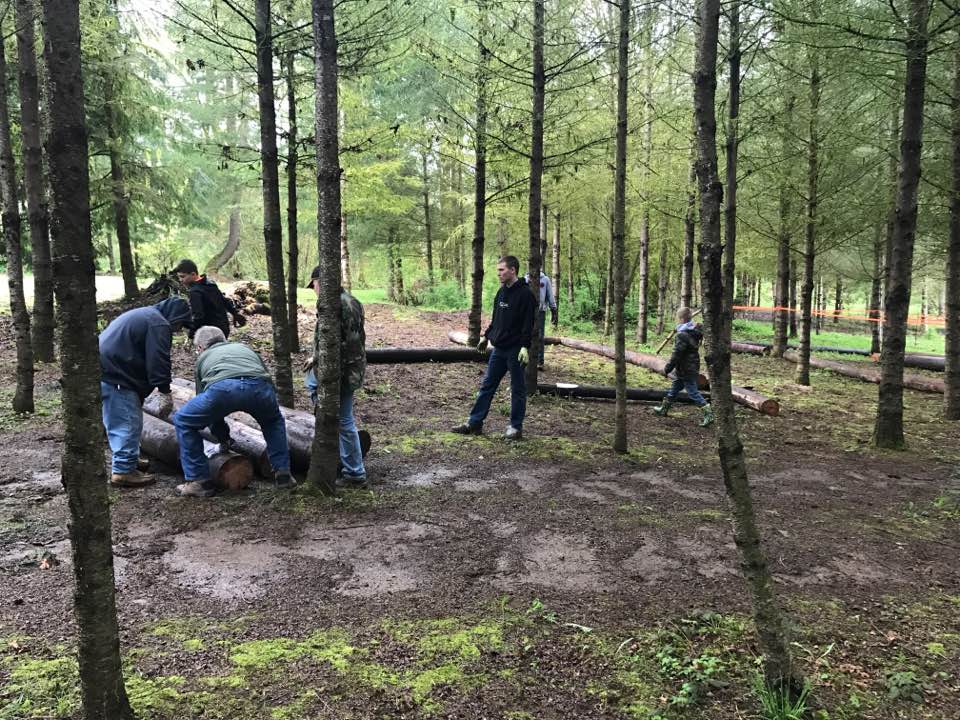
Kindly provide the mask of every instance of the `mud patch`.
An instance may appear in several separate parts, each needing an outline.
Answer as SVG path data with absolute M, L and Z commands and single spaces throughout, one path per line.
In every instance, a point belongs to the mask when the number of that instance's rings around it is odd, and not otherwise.
M 496 583 L 504 588 L 512 588 L 520 584 L 538 585 L 577 592 L 595 590 L 605 582 L 600 565 L 585 536 L 542 531 L 523 544 L 520 556 L 514 559 L 503 555 L 498 561 L 498 570 L 502 575 Z M 518 565 L 519 572 L 511 572 Z
M 460 471 L 441 466 L 422 472 L 414 473 L 407 476 L 400 482 L 405 485 L 415 487 L 426 487 L 435 486 L 443 483 L 444 481 L 459 477 L 461 475 Z
M 686 482 L 674 479 L 665 473 L 647 471 L 639 473 L 634 473 L 631 478 L 667 492 L 689 499 L 704 502 L 711 502 L 716 500 L 719 493 L 710 489 L 707 484 L 709 481 L 701 476 L 689 476 Z
M 648 535 L 643 535 L 640 547 L 622 563 L 622 568 L 627 575 L 641 582 L 651 583 L 668 576 L 680 568 L 680 561 L 666 554 L 662 542 Z
M 283 557 L 287 550 L 281 546 L 265 541 L 245 541 L 238 537 L 237 527 L 221 527 L 189 532 L 175 537 L 173 549 L 162 557 L 165 567 L 173 574 L 175 582 L 186 589 L 224 601 L 247 600 L 259 597 L 286 575 L 286 566 Z
M 294 550 L 298 554 L 337 564 L 343 570 L 332 578 L 335 592 L 346 596 L 367 597 L 411 591 L 432 583 L 428 553 L 424 543 L 440 533 L 437 529 L 428 525 L 413 523 L 340 527 L 317 526 L 306 532 L 304 537 Z
M 495 490 L 497 485 L 495 481 L 487 479 L 471 479 L 469 480 L 463 480 L 455 481 L 453 485 L 454 489 L 461 492 L 483 492 Z

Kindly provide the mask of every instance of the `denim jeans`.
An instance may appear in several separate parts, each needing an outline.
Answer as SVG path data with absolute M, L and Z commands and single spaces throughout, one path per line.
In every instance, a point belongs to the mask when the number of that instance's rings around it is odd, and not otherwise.
M 520 347 L 506 349 L 495 347 L 490 355 L 487 370 L 468 420 L 471 426 L 481 426 L 489 411 L 492 400 L 502 379 L 509 369 L 511 377 L 511 408 L 510 425 L 521 431 L 525 413 L 527 396 L 526 387 L 525 369 L 518 359 Z
M 142 403 L 139 394 L 135 391 L 101 382 L 102 406 L 102 418 L 112 455 L 112 473 L 119 474 L 131 473 L 136 469 L 139 456 L 142 427 Z
M 544 364 L 545 343 L 543 341 L 545 336 L 546 318 L 546 311 L 538 310 L 538 323 L 540 334 L 540 343 L 537 361 L 539 366 Z
M 366 477 L 360 442 L 353 411 L 354 391 L 346 389 L 342 381 L 339 403 L 339 451 L 343 477 L 358 479 Z M 310 369 L 305 376 L 305 384 L 310 393 L 311 399 L 316 406 L 318 384 L 314 371 Z
M 221 441 L 229 436 L 229 429 L 224 420 L 230 413 L 242 411 L 250 414 L 258 423 L 265 438 L 269 460 L 274 471 L 290 471 L 289 452 L 284 418 L 279 409 L 275 389 L 271 383 L 261 378 L 236 378 L 217 381 L 184 405 L 173 418 L 180 448 L 180 457 L 185 477 L 189 481 L 203 481 L 209 479 L 208 459 L 205 454 L 201 431 L 208 426 L 213 435 Z
M 673 400 L 681 390 L 686 390 L 687 395 L 697 406 L 702 407 L 708 404 L 699 391 L 698 386 L 698 377 L 684 378 L 677 377 L 673 382 L 671 388 L 666 395 L 666 399 Z

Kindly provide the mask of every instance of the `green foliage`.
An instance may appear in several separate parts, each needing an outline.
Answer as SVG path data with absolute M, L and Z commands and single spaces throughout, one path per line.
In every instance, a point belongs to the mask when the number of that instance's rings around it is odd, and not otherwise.
M 808 713 L 807 702 L 810 692 L 810 687 L 806 685 L 798 697 L 790 697 L 777 689 L 769 687 L 765 682 L 762 676 L 758 675 L 754 681 L 754 690 L 760 701 L 764 720 L 804 720 Z

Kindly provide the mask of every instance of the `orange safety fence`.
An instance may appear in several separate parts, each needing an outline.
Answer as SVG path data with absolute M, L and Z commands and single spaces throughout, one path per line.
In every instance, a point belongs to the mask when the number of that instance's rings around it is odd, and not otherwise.
M 813 310 L 810 315 L 826 318 L 837 318 L 842 320 L 883 323 L 883 313 L 879 312 L 877 317 L 841 311 L 837 312 L 833 310 L 819 311 Z M 912 315 L 907 317 L 907 324 L 915 326 L 945 326 L 945 317 L 929 315 Z M 773 306 L 751 306 L 735 305 L 732 310 L 736 311 L 772 313 L 778 311 L 794 312 L 799 314 L 800 310 L 787 307 Z

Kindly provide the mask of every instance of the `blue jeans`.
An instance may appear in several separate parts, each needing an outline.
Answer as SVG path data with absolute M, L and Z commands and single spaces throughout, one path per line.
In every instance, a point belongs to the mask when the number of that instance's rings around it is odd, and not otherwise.
M 289 452 L 284 419 L 279 409 L 275 389 L 271 383 L 261 378 L 237 378 L 221 380 L 209 386 L 206 390 L 189 401 L 173 417 L 180 448 L 180 457 L 185 477 L 189 481 L 203 481 L 209 479 L 208 459 L 205 454 L 201 431 L 207 426 L 219 441 L 229 437 L 229 429 L 223 418 L 231 413 L 240 411 L 249 413 L 258 423 L 265 438 L 269 460 L 274 471 L 290 471 Z
M 540 345 L 538 353 L 538 365 L 544 365 L 544 360 L 545 344 L 543 341 L 545 336 L 546 316 L 546 311 L 538 310 L 538 322 L 540 334 Z
M 698 377 L 686 378 L 678 378 L 673 381 L 671 389 L 667 392 L 666 397 L 669 400 L 673 400 L 681 390 L 686 390 L 687 395 L 698 407 L 702 407 L 708 404 L 699 391 L 698 386 Z
M 347 390 L 342 381 L 339 402 L 339 452 L 343 476 L 356 479 L 365 478 L 365 470 L 359 437 L 353 412 L 354 390 Z M 315 407 L 317 400 L 317 392 L 318 384 L 314 371 L 310 369 L 305 376 L 305 384 L 310 393 L 311 398 Z
M 470 426 L 482 426 L 489 411 L 492 400 L 502 379 L 509 369 L 511 380 L 511 408 L 510 425 L 521 431 L 525 414 L 527 394 L 526 387 L 525 369 L 518 359 L 520 347 L 506 349 L 495 347 L 490 355 L 487 370 L 468 420 Z
M 142 427 L 142 402 L 139 394 L 135 391 L 101 382 L 102 406 L 102 418 L 112 455 L 112 473 L 119 474 L 131 473 L 136 469 L 139 456 Z

